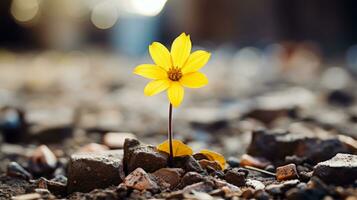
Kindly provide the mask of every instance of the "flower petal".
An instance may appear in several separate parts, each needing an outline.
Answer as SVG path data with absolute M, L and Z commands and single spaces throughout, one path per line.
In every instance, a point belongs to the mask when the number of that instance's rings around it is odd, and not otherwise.
M 222 169 L 223 170 L 225 166 L 226 162 L 226 161 L 223 155 L 220 154 L 216 152 L 210 150 L 204 149 L 205 150 L 201 150 L 200 153 L 205 155 L 209 160 L 213 161 L 217 161 L 221 167 Z
M 174 107 L 178 107 L 181 103 L 183 99 L 184 95 L 184 90 L 180 83 L 175 81 L 176 82 L 172 82 L 168 90 L 168 96 L 169 100 Z
M 204 86 L 208 84 L 208 80 L 206 76 L 202 73 L 200 72 L 195 72 L 187 74 L 186 74 L 178 81 L 184 86 L 190 88 L 199 88 Z
M 192 149 L 187 145 L 185 145 L 182 141 L 174 139 L 172 141 L 173 157 L 181 156 L 192 155 L 193 153 Z M 157 146 L 157 148 L 160 152 L 161 151 L 165 152 L 169 154 L 170 153 L 169 142 L 167 139 L 166 141 L 165 141 Z
M 144 90 L 144 94 L 147 96 L 152 96 L 161 92 L 170 87 L 170 81 L 166 79 L 161 79 L 163 80 L 156 80 L 149 82 L 146 86 Z
M 138 66 L 134 69 L 134 73 L 138 75 L 142 76 L 146 78 L 153 79 L 166 79 L 167 77 L 167 72 L 162 68 L 158 66 L 150 64 L 143 64 Z
M 198 50 L 198 51 L 193 52 L 189 57 L 187 61 L 182 69 L 182 73 L 185 74 L 192 72 L 195 72 L 202 68 L 208 61 L 210 57 L 211 54 L 207 52 L 202 50 Z
M 153 42 L 149 47 L 149 52 L 155 64 L 161 67 L 166 70 L 167 70 L 172 66 L 170 53 L 168 50 L 165 46 L 158 42 Z
M 171 54 L 173 62 L 173 66 L 181 68 L 184 64 L 188 58 L 190 53 L 192 44 L 191 43 L 190 36 L 185 34 L 186 33 L 183 33 L 175 39 L 172 45 L 171 50 Z

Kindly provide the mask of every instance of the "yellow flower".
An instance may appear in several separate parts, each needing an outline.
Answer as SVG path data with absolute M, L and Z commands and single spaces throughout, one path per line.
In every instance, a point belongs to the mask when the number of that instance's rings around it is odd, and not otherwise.
M 134 69 L 134 73 L 136 74 L 153 80 L 147 84 L 144 90 L 144 94 L 147 96 L 151 96 L 159 93 L 167 89 L 168 99 L 175 108 L 180 105 L 184 96 L 184 87 L 191 88 L 199 88 L 205 86 L 208 82 L 207 78 L 202 72 L 198 72 L 208 61 L 210 57 L 210 53 L 202 50 L 198 50 L 190 54 L 191 50 L 191 43 L 190 36 L 183 33 L 175 39 L 171 47 L 171 53 L 165 46 L 158 42 L 153 42 L 149 47 L 149 52 L 155 64 L 143 64 L 138 66 Z

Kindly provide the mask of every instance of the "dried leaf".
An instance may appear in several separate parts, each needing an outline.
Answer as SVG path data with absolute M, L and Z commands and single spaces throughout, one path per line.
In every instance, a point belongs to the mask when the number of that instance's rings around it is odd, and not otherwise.
M 205 150 L 201 150 L 200 153 L 205 155 L 209 160 L 218 162 L 222 169 L 224 169 L 226 162 L 226 161 L 223 155 L 220 154 L 216 152 L 210 150 L 204 149 Z
M 182 141 L 174 139 L 173 141 L 172 139 L 173 151 L 173 157 L 189 155 L 192 155 L 193 153 L 192 148 L 187 145 L 185 145 Z M 161 151 L 165 152 L 169 154 L 170 152 L 169 146 L 169 142 L 167 139 L 166 141 L 158 145 L 157 148 L 160 152 Z

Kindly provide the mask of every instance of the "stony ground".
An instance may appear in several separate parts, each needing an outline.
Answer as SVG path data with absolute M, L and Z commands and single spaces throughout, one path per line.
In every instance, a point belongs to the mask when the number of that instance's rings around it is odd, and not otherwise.
M 142 91 L 145 82 L 130 74 L 135 63 L 121 58 L 90 54 L 47 52 L 42 54 L 1 54 L 0 80 L 1 84 L 0 97 L 1 101 L 0 124 L 1 137 L 0 154 L 0 199 L 174 199 L 345 199 L 352 200 L 357 198 L 357 120 L 356 83 L 352 76 L 340 68 L 317 68 L 313 71 L 304 72 L 291 68 L 268 74 L 265 70 L 255 76 L 235 66 L 232 73 L 223 63 L 237 64 L 235 60 L 217 56 L 207 68 L 210 85 L 202 90 L 188 91 L 184 104 L 174 112 L 175 138 L 182 140 L 196 152 L 193 156 L 175 157 L 172 168 L 167 166 L 167 154 L 153 147 L 166 139 L 167 101 L 165 96 L 147 98 L 143 96 Z M 198 152 L 202 149 L 209 149 L 222 153 L 227 161 L 226 168 L 221 170 L 218 164 Z M 309 76 L 298 76 L 306 72 Z

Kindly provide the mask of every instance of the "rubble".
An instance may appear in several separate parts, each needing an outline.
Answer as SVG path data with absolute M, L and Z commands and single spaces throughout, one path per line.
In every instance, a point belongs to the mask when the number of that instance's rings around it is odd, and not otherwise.
M 157 150 L 156 147 L 149 145 L 141 144 L 138 140 L 134 139 L 125 139 L 124 148 L 124 169 L 127 174 L 128 174 L 137 168 L 141 168 L 145 170 L 145 171 L 149 173 L 154 172 L 159 169 L 167 166 L 167 159 L 168 155 Z
M 299 177 L 296 169 L 296 165 L 294 164 L 288 164 L 283 166 L 277 167 L 276 172 L 276 177 L 278 181 L 288 180 L 297 178 Z
M 357 177 L 357 155 L 345 154 L 340 153 L 335 156 L 329 160 L 322 162 L 318 163 L 314 168 L 313 175 L 318 177 L 325 182 L 329 184 L 342 185 L 346 185 L 356 183 Z
M 151 178 L 149 174 L 147 174 L 142 168 L 138 168 L 133 171 L 127 176 L 125 178 L 123 182 L 123 184 L 129 188 L 131 188 L 136 189 L 141 191 L 144 190 L 153 190 L 151 191 L 159 190 L 159 187 L 155 181 Z
M 77 191 L 84 192 L 88 192 L 96 188 L 103 188 L 107 187 L 111 185 L 117 185 L 122 182 L 123 176 L 123 167 L 122 163 L 123 155 L 123 150 L 113 150 L 109 151 L 100 152 L 92 153 L 81 153 L 73 154 L 71 157 L 68 168 L 68 194 Z

